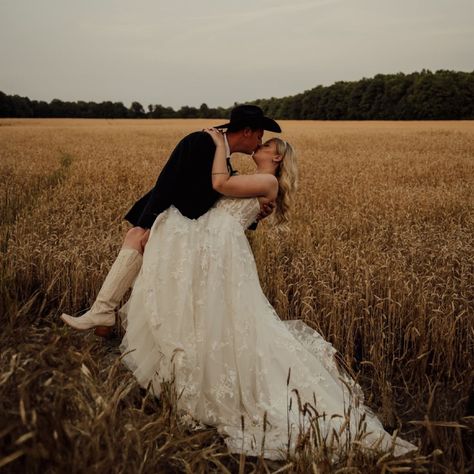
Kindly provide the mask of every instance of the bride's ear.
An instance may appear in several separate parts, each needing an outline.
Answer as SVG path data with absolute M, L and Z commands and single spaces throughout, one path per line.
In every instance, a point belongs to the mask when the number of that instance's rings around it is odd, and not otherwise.
M 283 157 L 282 155 L 277 155 L 273 157 L 272 160 L 274 163 L 278 163 L 282 161 Z

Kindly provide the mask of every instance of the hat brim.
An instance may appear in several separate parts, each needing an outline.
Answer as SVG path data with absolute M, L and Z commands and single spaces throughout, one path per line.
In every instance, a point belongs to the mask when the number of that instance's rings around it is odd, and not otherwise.
M 248 126 L 254 127 L 261 128 L 268 131 L 279 133 L 281 133 L 281 128 L 276 121 L 265 116 L 263 116 L 255 120 L 230 122 L 220 125 L 214 127 L 217 128 L 227 128 L 225 129 L 239 127 L 244 128 Z

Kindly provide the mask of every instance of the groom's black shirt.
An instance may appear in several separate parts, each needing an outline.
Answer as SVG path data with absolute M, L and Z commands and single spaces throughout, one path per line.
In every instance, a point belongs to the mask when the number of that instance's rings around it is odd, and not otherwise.
M 156 217 L 162 212 L 173 205 L 185 216 L 192 219 L 198 218 L 209 210 L 221 195 L 213 189 L 211 172 L 215 150 L 215 146 L 211 136 L 204 132 L 194 132 L 183 138 L 177 145 L 161 172 L 153 189 L 146 194 L 135 203 L 125 216 L 125 219 L 135 226 L 146 228 L 151 228 Z

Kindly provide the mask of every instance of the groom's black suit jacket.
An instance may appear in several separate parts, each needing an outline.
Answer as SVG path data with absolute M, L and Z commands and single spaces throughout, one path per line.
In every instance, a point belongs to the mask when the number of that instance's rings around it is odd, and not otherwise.
M 153 189 L 146 194 L 135 203 L 125 216 L 125 219 L 135 226 L 146 228 L 151 228 L 157 216 L 172 205 L 178 209 L 182 215 L 192 219 L 198 218 L 209 210 L 221 195 L 213 189 L 211 172 L 216 147 L 211 136 L 204 132 L 194 132 L 183 138 L 177 145 L 161 172 Z

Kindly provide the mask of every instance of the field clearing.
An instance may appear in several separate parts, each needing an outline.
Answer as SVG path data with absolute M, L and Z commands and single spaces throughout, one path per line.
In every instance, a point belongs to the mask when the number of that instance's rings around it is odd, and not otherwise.
M 407 439 L 418 444 L 426 455 L 439 448 L 444 453 L 429 457 L 425 469 L 431 472 L 473 472 L 474 407 L 474 122 L 313 122 L 281 121 L 284 136 L 298 151 L 300 175 L 298 195 L 289 230 L 274 231 L 269 220 L 248 236 L 255 254 L 264 291 L 282 319 L 302 318 L 331 341 L 358 376 L 368 402 L 388 429 L 400 428 Z M 151 187 L 175 144 L 187 133 L 224 122 L 212 120 L 147 120 L 1 119 L 0 126 L 0 313 L 2 320 L 0 367 L 0 466 L 19 472 L 81 472 L 86 458 L 93 472 L 150 472 L 209 468 L 221 473 L 215 459 L 226 450 L 211 430 L 192 443 L 173 417 L 172 401 L 160 404 L 142 394 L 118 361 L 117 340 L 104 342 L 89 334 L 75 334 L 58 320 L 60 312 L 79 313 L 91 305 L 130 225 L 121 219 L 131 205 Z M 250 158 L 238 156 L 233 167 L 244 173 L 252 170 Z M 233 472 L 237 464 L 228 457 L 220 459 Z M 381 472 L 375 461 L 363 472 Z M 296 462 L 290 472 L 306 472 Z M 256 472 L 266 472 L 257 463 Z

